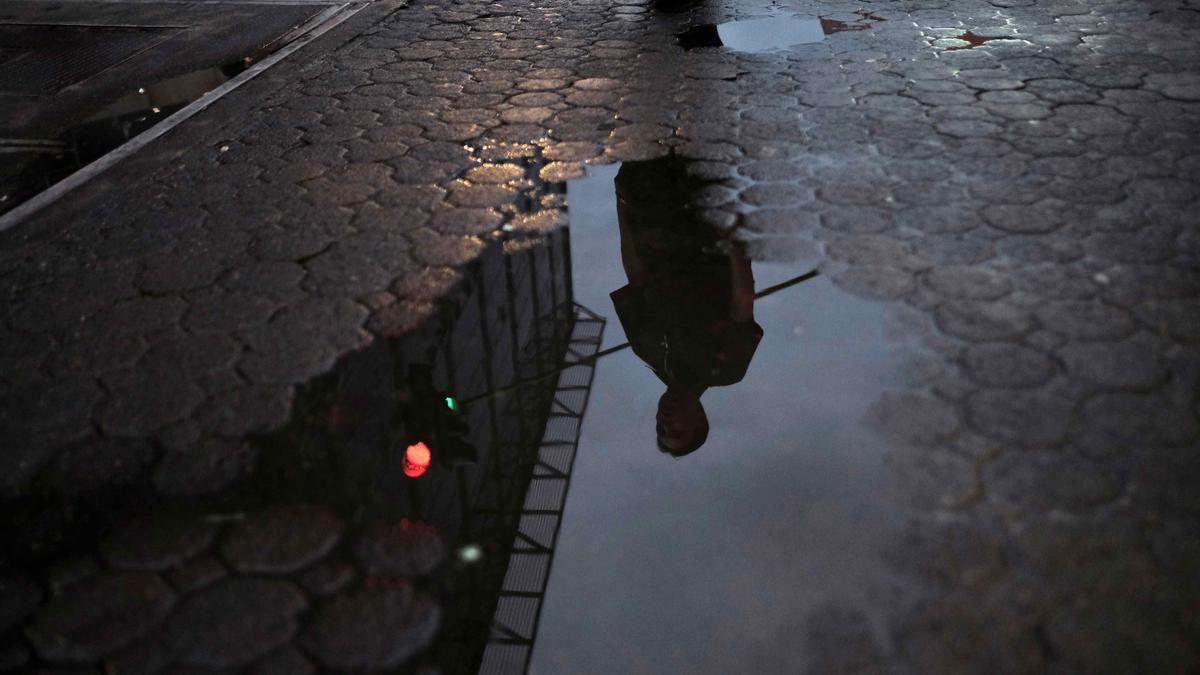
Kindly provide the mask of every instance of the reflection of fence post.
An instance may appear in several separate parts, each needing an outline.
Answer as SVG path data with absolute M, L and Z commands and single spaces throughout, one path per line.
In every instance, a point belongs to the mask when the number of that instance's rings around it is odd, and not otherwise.
M 524 672 L 529 664 L 563 513 L 583 419 L 594 375 L 595 361 L 589 357 L 599 349 L 606 319 L 578 305 L 572 305 L 573 324 L 564 359 L 568 366 L 559 372 L 546 425 L 540 442 L 525 498 L 518 514 L 517 528 L 495 611 L 491 634 L 479 673 L 503 673 Z
M 490 338 L 488 306 L 488 292 L 486 280 L 483 275 L 485 262 L 474 269 L 478 290 L 476 295 L 479 315 L 480 331 L 480 343 L 482 347 L 484 379 L 486 390 L 493 390 L 496 385 L 494 373 L 493 344 Z M 490 448 L 486 448 L 487 456 L 485 471 L 487 475 L 498 475 L 503 469 L 502 461 L 504 436 L 500 428 L 495 401 L 490 401 L 487 409 L 488 429 L 492 443 Z M 501 504 L 505 498 L 502 491 L 498 496 Z

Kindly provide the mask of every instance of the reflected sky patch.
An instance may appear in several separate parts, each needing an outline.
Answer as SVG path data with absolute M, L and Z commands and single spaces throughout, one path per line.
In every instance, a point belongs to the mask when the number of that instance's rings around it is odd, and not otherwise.
M 807 661 L 798 637 L 819 609 L 832 603 L 858 607 L 881 627 L 879 594 L 889 573 L 877 550 L 899 526 L 899 512 L 890 501 L 885 462 L 886 442 L 862 422 L 897 370 L 898 353 L 884 337 L 884 306 L 850 297 L 821 276 L 756 301 L 754 315 L 764 334 L 742 382 L 710 388 L 703 397 L 712 424 L 709 439 L 698 451 L 676 460 L 655 445 L 655 408 L 665 385 L 636 353 L 624 350 L 599 362 L 531 666 L 534 673 L 800 672 Z M 609 294 L 630 282 L 622 261 L 614 183 L 619 167 L 594 167 L 587 178 L 568 183 L 575 300 L 610 317 L 604 348 L 627 340 Z M 760 290 L 808 271 L 791 265 L 754 263 L 755 287 Z

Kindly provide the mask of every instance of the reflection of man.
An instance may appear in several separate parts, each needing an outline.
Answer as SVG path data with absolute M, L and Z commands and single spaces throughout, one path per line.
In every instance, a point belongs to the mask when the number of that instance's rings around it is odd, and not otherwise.
M 673 156 L 650 161 L 625 163 L 615 179 L 622 260 L 629 283 L 610 294 L 633 351 L 650 366 L 668 388 L 659 400 L 656 429 L 659 448 L 679 458 L 701 447 L 710 427 L 700 398 L 708 387 L 733 384 L 743 379 L 763 332 L 753 318 L 754 284 L 750 263 L 740 242 L 722 241 L 713 227 L 701 221 L 693 207 L 694 196 L 706 183 L 687 174 L 687 161 Z

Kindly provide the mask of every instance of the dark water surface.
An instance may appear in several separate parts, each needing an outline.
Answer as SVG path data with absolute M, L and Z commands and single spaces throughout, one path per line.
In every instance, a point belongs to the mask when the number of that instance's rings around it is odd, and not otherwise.
M 665 386 L 638 356 L 626 349 L 599 363 L 531 668 L 536 673 L 611 672 L 745 672 L 748 667 L 791 673 L 805 664 L 797 638 L 811 613 L 829 603 L 854 606 L 871 616 L 888 573 L 876 550 L 900 520 L 887 495 L 884 440 L 864 424 L 865 415 L 898 371 L 897 353 L 884 337 L 884 307 L 845 295 L 822 276 L 756 301 L 753 317 L 764 333 L 742 381 L 706 390 L 702 399 L 712 427 L 705 445 L 678 459 L 655 447 L 655 411 Z M 621 261 L 614 183 L 619 167 L 598 167 L 568 187 L 576 301 L 611 317 L 604 347 L 626 341 L 608 294 L 628 283 Z M 761 289 L 809 270 L 801 266 L 753 263 L 755 287 Z

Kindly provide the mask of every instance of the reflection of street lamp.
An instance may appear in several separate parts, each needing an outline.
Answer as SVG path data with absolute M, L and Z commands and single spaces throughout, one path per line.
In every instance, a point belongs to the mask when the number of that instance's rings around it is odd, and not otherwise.
M 406 448 L 403 464 L 403 470 L 406 476 L 412 478 L 416 478 L 424 474 L 431 462 L 432 454 L 428 446 L 423 442 L 418 442 Z

